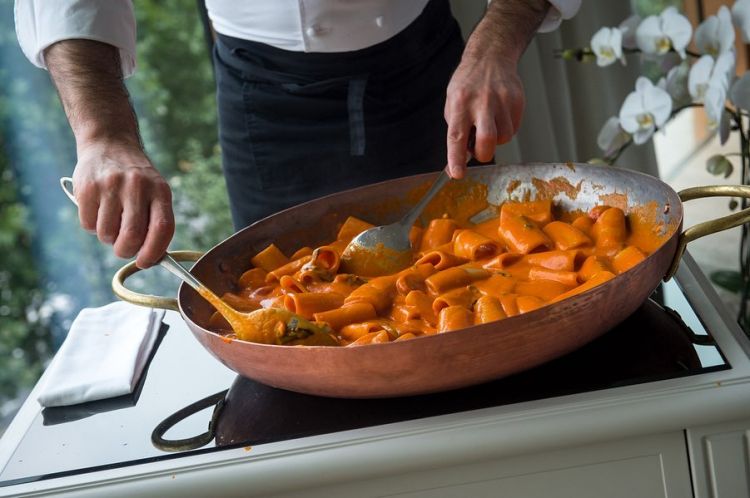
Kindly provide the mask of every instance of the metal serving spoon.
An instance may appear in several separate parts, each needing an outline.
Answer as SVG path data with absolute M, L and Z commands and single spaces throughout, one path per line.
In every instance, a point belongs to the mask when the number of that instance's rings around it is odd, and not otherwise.
M 174 259 L 167 251 L 157 263 L 162 266 L 194 289 L 216 309 L 231 326 L 239 339 L 269 344 L 284 344 L 335 345 L 336 343 L 325 328 L 311 322 L 287 310 L 269 308 L 246 312 L 239 311 L 228 304 Z M 60 184 L 67 197 L 77 206 L 79 206 L 72 191 L 73 182 L 71 177 L 64 177 L 60 179 Z M 277 326 L 280 322 L 283 326 Z
M 393 273 L 409 266 L 412 262 L 413 251 L 410 243 L 409 234 L 414 223 L 426 206 L 441 189 L 447 184 L 450 178 L 444 169 L 427 192 L 400 221 L 384 226 L 380 226 L 369 229 L 359 234 L 350 242 L 342 253 L 341 262 L 343 267 L 346 272 L 364 276 L 379 276 Z

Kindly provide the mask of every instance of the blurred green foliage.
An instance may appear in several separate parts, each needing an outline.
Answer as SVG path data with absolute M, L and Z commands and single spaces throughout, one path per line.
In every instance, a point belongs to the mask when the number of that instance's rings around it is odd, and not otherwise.
M 34 68 L 22 55 L 16 39 L 13 20 L 13 0 L 0 0 L 0 434 L 3 429 L 3 418 L 15 397 L 27 395 L 80 308 L 102 305 L 115 299 L 108 287 L 112 275 L 123 263 L 92 236 L 79 229 L 76 210 L 62 195 L 56 183 L 59 176 L 70 176 L 75 162 L 75 145 L 54 89 L 44 71 Z M 135 2 L 138 25 L 138 70 L 127 82 L 137 113 L 146 150 L 153 162 L 172 185 L 177 229 L 171 249 L 207 250 L 233 232 L 217 145 L 215 94 L 212 67 L 195 2 L 180 0 L 141 0 Z M 140 285 L 155 294 L 164 274 L 144 272 Z
M 45 307 L 45 294 L 41 287 L 41 279 L 31 252 L 31 242 L 34 234 L 28 222 L 28 209 L 20 202 L 17 194 L 18 184 L 6 158 L 4 142 L 0 141 L 0 401 L 14 398 L 19 390 L 30 387 L 36 381 L 49 354 L 51 342 L 48 331 L 49 319 L 49 307 Z
M 652 15 L 658 15 L 665 9 L 668 7 L 673 6 L 682 11 L 683 10 L 684 0 L 635 0 L 633 5 L 634 7 L 634 12 L 643 18 Z

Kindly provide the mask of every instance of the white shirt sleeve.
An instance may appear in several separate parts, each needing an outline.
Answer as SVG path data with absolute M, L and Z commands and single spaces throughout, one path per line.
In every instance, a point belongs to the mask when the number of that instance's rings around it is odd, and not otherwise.
M 538 30 L 538 32 L 544 33 L 556 30 L 560 25 L 562 21 L 572 18 L 580 8 L 582 0 L 548 0 L 551 6 L 546 16 Z
M 98 41 L 112 45 L 119 48 L 123 74 L 126 78 L 135 71 L 136 25 L 132 0 L 15 0 L 15 23 L 17 35 L 22 51 L 31 62 L 37 66 L 46 69 L 44 58 L 44 49 L 57 42 L 68 39 L 84 39 Z

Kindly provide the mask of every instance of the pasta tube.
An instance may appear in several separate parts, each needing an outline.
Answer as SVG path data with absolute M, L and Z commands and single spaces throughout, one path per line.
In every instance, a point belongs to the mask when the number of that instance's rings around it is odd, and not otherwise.
M 395 292 L 395 282 L 397 277 L 394 275 L 375 278 L 354 290 L 345 300 L 346 304 L 361 302 L 366 302 L 372 305 L 375 310 L 378 314 L 382 313 L 390 307 L 393 296 Z
M 342 306 L 344 302 L 344 298 L 339 294 L 329 292 L 327 293 L 320 293 L 306 292 L 308 293 L 287 294 L 284 299 L 284 307 L 290 311 L 299 315 L 307 319 L 312 319 L 315 313 L 326 311 Z
M 570 224 L 574 227 L 586 235 L 590 237 L 593 228 L 594 220 L 590 217 L 586 215 L 580 215 Z
M 506 275 L 495 274 L 489 277 L 488 279 L 476 282 L 474 286 L 481 294 L 486 295 L 498 296 L 503 294 L 512 293 L 516 284 L 516 280 Z
M 497 297 L 485 295 L 479 298 L 476 302 L 474 308 L 474 322 L 477 324 L 483 324 L 499 320 L 508 317 L 503 310 L 502 305 Z
M 425 253 L 417 259 L 416 263 L 417 265 L 424 264 L 432 264 L 436 271 L 443 270 L 466 262 L 466 260 L 458 257 L 451 253 L 440 250 L 433 250 Z
M 473 325 L 473 313 L 463 306 L 449 306 L 440 311 L 438 323 L 438 333 L 469 327 Z
M 600 285 L 616 277 L 614 274 L 608 271 L 600 271 L 594 275 L 588 280 L 582 284 L 552 299 L 551 302 L 557 302 L 584 292 Z
M 592 234 L 595 240 L 597 250 L 606 255 L 611 256 L 621 250 L 626 241 L 627 233 L 625 218 L 623 211 L 618 208 L 610 208 L 603 212 L 598 218 L 594 224 L 592 230 Z
M 490 277 L 490 271 L 481 268 L 469 267 L 453 267 L 439 272 L 432 275 L 425 280 L 426 285 L 430 292 L 436 295 L 441 294 L 451 289 L 458 287 L 467 285 L 475 281 L 484 279 Z
M 537 200 L 533 201 L 516 202 L 512 201 L 506 202 L 501 206 L 501 219 L 503 212 L 518 216 L 522 216 L 532 221 L 539 226 L 543 226 L 552 221 L 552 200 Z
M 627 246 L 627 247 L 615 255 L 612 260 L 612 265 L 616 273 L 619 274 L 624 272 L 635 266 L 646 258 L 645 254 L 635 246 Z
M 520 314 L 526 313 L 532 311 L 541 307 L 545 305 L 544 301 L 539 298 L 535 296 L 522 296 L 517 296 L 516 303 L 517 307 Z
M 432 306 L 433 310 L 436 315 L 439 314 L 442 309 L 453 306 L 462 306 L 468 309 L 472 308 L 478 296 L 476 290 L 468 287 L 461 287 L 449 291 L 439 296 L 433 301 Z
M 552 239 L 556 248 L 562 250 L 574 249 L 583 246 L 592 245 L 591 239 L 585 234 L 570 224 L 559 221 L 552 221 L 544 226 L 542 231 Z
M 255 267 L 260 268 L 268 272 L 269 272 L 289 262 L 289 259 L 273 244 L 271 244 L 251 258 L 251 262 Z
M 454 253 L 459 257 L 474 261 L 491 257 L 499 251 L 498 243 L 487 237 L 472 230 L 465 229 L 455 231 L 454 244 Z
M 375 226 L 355 217 L 349 216 L 344 222 L 338 232 L 337 236 L 337 240 L 343 242 L 345 247 L 354 237 L 367 230 Z
M 546 234 L 531 220 L 521 215 L 518 215 L 501 210 L 500 234 L 504 240 L 509 251 L 523 254 L 527 254 L 539 248 L 550 248 L 553 246 L 552 242 Z
M 351 304 L 346 304 L 340 308 L 313 314 L 314 321 L 328 324 L 333 330 L 339 330 L 344 326 L 353 323 L 375 319 L 377 315 L 372 305 L 366 302 L 359 302 Z
M 595 274 L 602 271 L 609 271 L 610 269 L 602 257 L 591 255 L 584 262 L 578 272 L 581 281 L 588 281 Z
M 243 288 L 251 287 L 256 288 L 265 285 L 267 272 L 260 268 L 251 268 L 243 273 L 240 277 L 238 281 L 238 285 Z
M 430 325 L 435 326 L 437 322 L 437 317 L 433 309 L 433 299 L 423 292 L 419 291 L 411 291 L 405 298 L 405 304 L 418 314 L 418 318 L 422 319 Z
M 578 274 L 573 271 L 555 270 L 546 268 L 539 266 L 532 266 L 529 270 L 529 280 L 549 280 L 558 282 L 570 287 L 574 287 L 578 285 Z
M 574 271 L 576 265 L 576 261 L 581 253 L 579 250 L 554 250 L 524 255 L 523 260 L 531 266 L 538 266 L 554 270 Z
M 266 282 L 271 283 L 278 282 L 283 275 L 291 275 L 295 273 L 307 263 L 310 261 L 312 256 L 308 255 L 295 260 L 293 260 L 269 272 L 266 277 Z
M 459 227 L 455 220 L 447 218 L 432 219 L 428 226 L 423 232 L 420 247 L 420 252 L 425 252 L 452 241 L 454 231 Z
M 556 281 L 546 280 L 532 280 L 534 281 L 518 282 L 515 287 L 515 292 L 521 295 L 529 295 L 538 297 L 545 301 L 549 301 L 559 295 L 570 290 L 570 286 L 568 286 Z

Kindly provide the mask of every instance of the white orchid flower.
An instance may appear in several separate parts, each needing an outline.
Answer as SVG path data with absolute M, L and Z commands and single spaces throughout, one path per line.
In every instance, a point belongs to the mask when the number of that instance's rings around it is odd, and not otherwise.
M 616 116 L 614 116 L 609 118 L 600 131 L 597 138 L 597 143 L 599 147 L 604 153 L 605 156 L 611 156 L 631 139 L 631 135 L 621 128 L 620 119 Z
M 743 42 L 750 43 L 750 0 L 736 0 L 732 8 L 732 18 L 734 23 L 740 31 L 742 35 Z
M 618 27 L 622 33 L 622 47 L 628 49 L 634 49 L 638 48 L 636 40 L 636 31 L 641 21 L 641 17 L 635 14 L 622 21 Z
M 704 55 L 691 67 L 688 79 L 688 88 L 691 96 L 695 101 L 704 103 L 704 108 L 709 119 L 709 127 L 713 129 L 719 125 L 731 79 L 734 72 L 735 56 L 733 50 L 722 54 L 715 60 L 709 55 Z
M 619 59 L 624 66 L 626 62 L 622 50 L 622 33 L 619 28 L 615 28 L 603 27 L 593 36 L 590 43 L 592 51 L 597 55 L 597 65 L 601 67 L 607 66 Z
M 675 7 L 669 7 L 658 16 L 649 16 L 640 23 L 636 31 L 636 41 L 639 49 L 646 54 L 664 54 L 673 48 L 684 59 L 686 55 L 685 50 L 690 41 L 692 34 L 692 27 L 688 19 L 679 13 Z
M 735 34 L 729 9 L 723 4 L 716 15 L 707 18 L 697 28 L 695 34 L 695 42 L 698 49 L 702 54 L 708 54 L 716 57 L 725 51 L 732 50 L 734 46 Z
M 729 92 L 729 99 L 735 106 L 746 110 L 750 110 L 750 72 L 745 72 L 742 77 L 736 80 L 732 85 Z
M 634 144 L 644 144 L 652 135 L 657 127 L 661 126 L 669 119 L 672 109 L 672 99 L 667 92 L 655 86 L 646 77 L 639 77 L 636 82 L 635 91 L 629 94 L 624 101 L 619 113 L 620 125 L 627 132 L 633 135 Z

